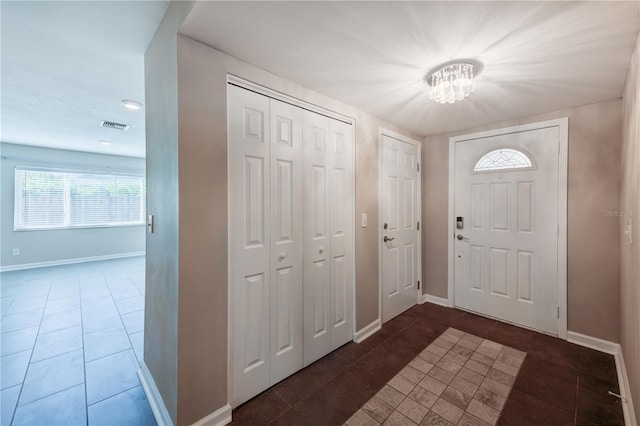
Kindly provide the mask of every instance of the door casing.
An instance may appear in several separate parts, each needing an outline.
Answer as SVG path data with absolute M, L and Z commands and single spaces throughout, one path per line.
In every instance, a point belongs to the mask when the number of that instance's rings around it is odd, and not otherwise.
M 455 147 L 457 142 L 528 131 L 552 127 L 557 127 L 559 140 L 558 209 L 557 213 L 559 230 L 558 241 L 558 304 L 559 308 L 558 319 L 558 337 L 567 340 L 567 223 L 568 165 L 568 117 L 563 118 L 486 131 L 457 136 L 449 138 L 449 180 L 448 225 L 448 307 L 455 307 L 455 264 L 454 260 L 455 254 L 454 236 L 455 232 L 455 221 L 454 217 L 455 211 Z
M 379 172 L 378 191 L 378 217 L 379 221 L 378 225 L 378 276 L 379 280 L 378 287 L 379 304 L 378 309 L 378 318 L 380 322 L 380 327 L 383 323 L 383 311 L 382 307 L 383 299 L 383 231 L 382 227 L 383 207 L 383 196 L 384 192 L 382 171 L 383 169 L 383 135 L 413 145 L 417 147 L 417 163 L 419 167 L 417 174 L 417 196 L 418 216 L 420 224 L 420 229 L 418 232 L 416 256 L 417 274 L 421 284 L 417 292 L 417 303 L 420 304 L 426 302 L 423 293 L 422 262 L 422 231 L 423 227 L 422 218 L 422 203 L 421 205 L 422 185 L 421 178 L 422 174 L 421 153 L 421 143 L 398 133 L 385 128 L 379 128 L 378 160 Z

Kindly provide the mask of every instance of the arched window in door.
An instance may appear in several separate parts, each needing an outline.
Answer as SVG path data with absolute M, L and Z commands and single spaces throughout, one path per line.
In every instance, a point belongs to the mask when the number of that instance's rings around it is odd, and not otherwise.
M 512 148 L 500 148 L 489 152 L 479 159 L 475 165 L 473 170 L 474 172 L 503 170 L 508 169 L 524 169 L 533 167 L 533 163 L 529 156 L 523 152 Z

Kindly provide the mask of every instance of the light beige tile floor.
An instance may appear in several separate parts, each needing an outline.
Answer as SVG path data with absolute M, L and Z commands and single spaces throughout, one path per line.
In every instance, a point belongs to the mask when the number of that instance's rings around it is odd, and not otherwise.
M 375 425 L 443 425 L 480 426 L 495 425 L 527 353 L 455 329 L 449 328 L 393 378 L 346 422 L 346 426 Z

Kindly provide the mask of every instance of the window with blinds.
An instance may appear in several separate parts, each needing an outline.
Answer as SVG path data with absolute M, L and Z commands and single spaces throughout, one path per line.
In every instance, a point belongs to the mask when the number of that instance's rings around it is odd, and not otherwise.
M 15 197 L 14 226 L 15 230 L 60 228 L 71 227 L 91 227 L 133 225 L 144 224 L 145 200 L 145 180 L 141 176 L 72 172 L 54 170 L 15 168 Z

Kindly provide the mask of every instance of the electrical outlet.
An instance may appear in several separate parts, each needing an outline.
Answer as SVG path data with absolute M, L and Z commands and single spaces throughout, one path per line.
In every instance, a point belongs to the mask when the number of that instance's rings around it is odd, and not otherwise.
M 364 228 L 366 228 L 368 225 L 368 220 L 367 213 L 362 213 L 361 223 L 361 227 Z
M 632 245 L 633 243 L 633 224 L 631 218 L 628 222 L 626 230 L 624 232 L 628 239 L 629 245 Z
M 13 248 L 12 253 L 13 256 L 20 256 L 21 253 L 20 248 Z

